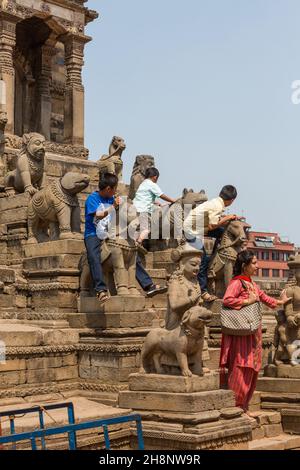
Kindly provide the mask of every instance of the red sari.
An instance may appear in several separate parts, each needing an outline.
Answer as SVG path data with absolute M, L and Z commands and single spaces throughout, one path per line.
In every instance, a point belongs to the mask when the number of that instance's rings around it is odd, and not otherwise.
M 228 369 L 228 387 L 235 392 L 236 406 L 242 408 L 246 411 L 255 389 L 258 376 L 262 363 L 262 332 L 260 327 L 253 335 L 243 336 L 222 335 L 222 339 L 220 359 L 221 379 L 221 383 L 225 383 L 225 368 Z M 229 308 L 239 310 L 243 307 L 243 301 L 249 298 L 249 290 L 253 290 L 257 295 L 261 302 L 272 308 L 276 308 L 278 304 L 276 300 L 268 296 L 249 278 L 238 276 L 232 280 L 228 287 L 223 300 L 223 305 Z M 247 290 L 243 285 L 247 285 Z

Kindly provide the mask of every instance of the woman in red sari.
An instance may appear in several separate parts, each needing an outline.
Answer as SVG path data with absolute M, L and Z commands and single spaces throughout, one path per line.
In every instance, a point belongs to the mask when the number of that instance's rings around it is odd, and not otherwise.
M 235 394 L 236 402 L 236 406 L 243 408 L 247 413 L 249 403 L 255 390 L 258 376 L 262 363 L 262 332 L 261 327 L 254 334 L 245 336 L 222 335 L 221 354 L 220 359 L 221 381 L 224 385 L 225 372 L 225 368 L 228 369 L 228 386 Z M 252 252 L 245 250 L 239 254 L 235 267 L 235 276 L 230 283 L 225 294 L 223 301 L 224 307 L 239 310 L 243 307 L 259 301 L 274 309 L 279 306 L 285 305 L 290 299 L 286 297 L 286 291 L 282 292 L 280 301 L 266 295 L 251 278 L 257 274 L 258 266 L 257 258 Z

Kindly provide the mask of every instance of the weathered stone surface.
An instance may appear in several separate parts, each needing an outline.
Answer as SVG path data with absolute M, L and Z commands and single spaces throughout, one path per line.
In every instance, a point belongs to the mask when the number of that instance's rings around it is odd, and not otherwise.
M 281 412 L 282 420 L 282 424 L 284 432 L 296 434 L 300 434 L 300 408 L 292 408 L 290 409 L 282 409 Z
M 26 207 L 26 209 L 30 200 L 30 195 L 25 193 L 22 194 L 17 194 L 12 197 L 10 197 L 0 198 L 0 212 L 15 209 Z M 2 221 L 2 216 L 1 219 Z
M 220 419 L 220 412 L 216 410 L 196 413 L 178 412 L 171 412 L 157 411 L 155 410 L 151 411 L 139 410 L 139 414 L 142 416 L 143 420 L 147 420 L 165 422 L 180 422 L 178 423 L 193 425 L 210 422 L 217 421 Z
M 26 383 L 30 384 L 35 383 L 42 383 L 47 382 L 60 381 L 74 379 L 78 377 L 78 366 L 67 366 L 69 367 L 51 368 L 47 369 L 43 369 L 27 370 L 26 373 Z
M 72 328 L 101 328 L 105 329 L 114 328 L 130 328 L 151 327 L 154 313 L 147 310 L 145 311 L 138 311 L 114 313 L 110 312 L 102 313 L 99 312 L 95 313 L 91 313 L 69 314 L 68 319 L 69 323 Z
M 0 375 L 0 387 L 4 388 L 2 387 L 16 386 L 20 385 L 25 384 L 26 380 L 26 374 L 24 370 L 20 370 L 22 371 L 1 372 Z
M 265 425 L 264 428 L 265 436 L 268 438 L 276 437 L 282 433 L 282 428 L 281 424 L 267 424 L 269 425 Z
M 281 422 L 281 415 L 279 412 L 275 412 L 269 411 L 270 412 L 264 411 L 257 411 L 259 412 L 255 412 L 251 413 L 251 415 L 261 427 L 263 425 L 276 424 L 280 424 Z
M 182 394 L 178 393 L 156 392 L 149 392 L 121 391 L 119 397 L 119 403 L 121 407 L 128 408 L 133 408 L 137 410 L 151 410 L 155 409 L 165 411 L 176 411 L 189 413 L 213 410 L 218 410 L 222 408 L 233 407 L 235 403 L 232 391 L 218 390 L 217 391 L 188 393 Z
M 26 363 L 25 359 L 11 359 L 13 360 L 8 360 L 4 363 L 0 363 L 0 373 L 5 372 L 12 371 L 16 371 L 25 370 L 26 368 Z
M 145 421 L 147 422 L 143 422 L 143 430 L 156 430 L 160 431 L 162 429 L 162 425 L 165 432 L 166 431 L 178 433 L 182 433 L 183 431 L 183 426 L 182 424 L 170 423 L 160 423 L 149 421 Z
M 264 392 L 271 392 L 300 393 L 300 379 L 293 379 L 275 378 L 263 377 L 258 380 L 257 386 L 257 390 Z
M 199 392 L 219 389 L 219 374 L 213 372 L 201 377 L 193 376 L 191 377 L 175 376 L 156 374 L 132 374 L 129 378 L 129 389 L 133 391 L 148 391 L 163 392 L 186 393 Z
M 38 328 L 25 325 L 13 324 L 0 324 L 0 340 L 3 341 L 6 347 L 13 346 L 38 346 L 43 344 L 43 330 Z
M 141 296 L 140 297 L 134 296 L 124 296 L 126 297 L 118 296 L 112 296 L 106 303 L 101 305 L 96 297 L 80 297 L 80 312 L 87 313 L 95 313 L 102 312 L 106 313 L 121 312 L 137 312 L 142 311 L 145 307 L 145 298 Z
M 221 410 L 220 413 L 222 419 L 232 419 L 237 418 L 243 415 L 243 413 L 244 413 L 242 409 L 237 407 L 233 407 L 229 408 L 226 408 Z
M 77 331 L 68 329 L 64 329 L 62 330 L 43 330 L 43 342 L 45 345 L 60 344 L 70 344 L 77 343 L 79 340 L 79 334 Z
M 26 367 L 28 370 L 41 369 L 45 369 L 76 365 L 77 361 L 76 354 L 69 354 L 66 356 L 62 356 L 64 355 L 46 357 L 34 358 L 26 360 Z
M 254 440 L 263 439 L 265 436 L 264 426 L 260 427 L 258 427 L 252 430 L 252 439 Z
M 14 283 L 15 281 L 15 270 L 8 268 L 0 268 L 0 280 L 5 283 Z
M 296 366 L 282 364 L 277 367 L 277 377 L 279 378 L 283 378 L 300 379 L 300 365 Z
M 4 224 L 11 224 L 22 223 L 26 224 L 27 220 L 27 207 L 20 207 L 18 208 L 9 210 L 5 210 L 5 211 L 1 213 L 1 223 Z
M 54 255 L 50 255 L 28 258 L 26 258 L 23 263 L 24 270 L 28 271 L 51 270 L 57 270 L 74 269 L 78 269 L 78 267 L 81 255 L 80 254 L 76 255 L 72 254 L 60 255 Z
M 63 255 L 67 254 L 78 255 L 83 253 L 85 249 L 84 246 L 84 242 L 80 240 L 75 240 L 69 239 L 67 240 L 58 240 L 36 244 L 32 244 L 25 246 L 25 253 L 26 257 L 30 258 L 34 257 L 54 255 Z

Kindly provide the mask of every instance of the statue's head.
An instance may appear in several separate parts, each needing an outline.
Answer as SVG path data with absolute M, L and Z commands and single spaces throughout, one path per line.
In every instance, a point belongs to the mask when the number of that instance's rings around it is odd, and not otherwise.
M 40 134 L 36 133 L 27 133 L 29 134 L 24 134 L 22 140 L 23 148 L 22 150 L 29 154 L 32 158 L 38 161 L 42 161 L 44 159 L 45 153 L 45 146 L 46 140 L 44 136 Z
M 188 243 L 186 243 L 173 250 L 171 256 L 173 261 L 178 263 L 181 271 L 186 278 L 190 280 L 194 280 L 196 278 L 200 268 L 202 253 L 203 255 L 203 251 L 195 247 Z
M 60 182 L 63 189 L 66 193 L 74 195 L 82 191 L 88 186 L 90 181 L 90 177 L 88 175 L 80 173 L 72 172 L 68 172 L 61 178 Z
M 112 155 L 118 151 L 120 150 L 124 151 L 126 149 L 126 145 L 124 140 L 123 138 L 118 136 L 114 136 L 112 139 L 109 150 L 109 154 Z
M 196 205 L 201 204 L 207 201 L 208 199 L 207 195 L 203 189 L 198 192 L 194 191 L 193 189 L 189 189 L 185 188 L 183 191 L 182 196 L 182 204 L 184 205 L 188 205 L 192 206 L 191 209 L 195 207 Z
M 155 161 L 153 156 L 149 155 L 137 155 L 135 161 L 133 171 L 133 173 L 139 172 L 140 173 L 144 176 L 147 169 L 155 166 Z
M 289 268 L 294 271 L 294 276 L 298 285 L 300 285 L 300 254 L 296 254 L 298 255 L 294 255 L 290 256 L 288 263 Z
M 247 243 L 247 239 L 245 231 L 245 223 L 239 220 L 235 220 L 235 221 L 230 222 L 227 227 L 227 231 L 230 235 L 233 240 L 236 240 L 237 244 L 243 245 Z
M 209 324 L 212 318 L 212 312 L 203 307 L 197 306 L 191 308 L 185 312 L 182 318 L 181 325 L 184 326 L 189 326 L 193 328 L 194 329 L 200 329 L 204 326 Z

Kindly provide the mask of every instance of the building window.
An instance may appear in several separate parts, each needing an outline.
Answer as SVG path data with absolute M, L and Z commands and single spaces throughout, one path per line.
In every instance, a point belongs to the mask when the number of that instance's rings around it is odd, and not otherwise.
M 272 252 L 272 260 L 275 261 L 280 261 L 280 252 Z
M 284 278 L 288 279 L 289 277 L 290 271 L 288 270 L 284 270 L 283 273 Z
M 262 252 L 261 255 L 262 256 L 261 259 L 265 261 L 269 260 L 270 258 L 270 253 L 268 252 Z
M 279 278 L 280 276 L 280 270 L 278 269 L 274 269 L 273 272 L 273 277 L 275 278 Z
M 290 254 L 288 253 L 283 253 L 283 261 L 287 262 L 289 260 Z
M 269 269 L 262 269 L 262 276 L 265 277 L 269 277 Z

